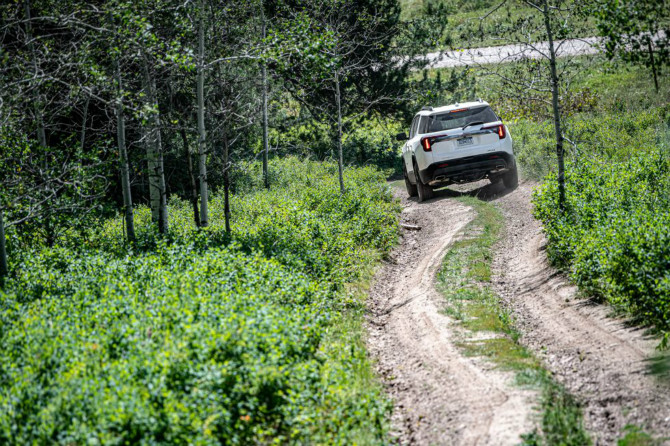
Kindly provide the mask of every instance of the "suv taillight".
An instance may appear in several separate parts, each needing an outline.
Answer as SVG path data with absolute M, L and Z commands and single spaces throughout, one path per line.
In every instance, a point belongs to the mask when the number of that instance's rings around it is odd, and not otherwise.
M 431 140 L 429 137 L 425 137 L 421 139 L 421 144 L 425 152 L 426 151 L 431 151 L 432 149 Z
M 504 124 L 498 124 L 500 125 L 496 125 L 488 127 L 485 126 L 481 128 L 484 129 L 489 129 L 496 130 L 497 133 L 499 137 L 499 139 L 503 139 L 506 137 L 506 133 L 505 129 Z

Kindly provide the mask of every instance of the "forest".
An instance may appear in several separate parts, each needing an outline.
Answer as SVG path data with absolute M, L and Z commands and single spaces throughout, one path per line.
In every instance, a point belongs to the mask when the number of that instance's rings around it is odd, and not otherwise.
M 368 350 L 368 293 L 377 271 L 395 260 L 403 241 L 403 203 L 391 182 L 402 176 L 401 145 L 396 139 L 421 107 L 485 98 L 510 127 L 523 180 L 534 185 L 533 213 L 543 226 L 550 263 L 586 293 L 653 332 L 658 349 L 667 349 L 670 336 L 670 86 L 668 82 L 670 6 L 665 2 L 622 0 L 557 1 L 374 0 L 11 0 L 0 3 L 0 444 L 389 444 L 392 440 L 394 402 Z M 434 69 L 429 52 L 522 44 L 593 36 L 604 42 L 602 52 L 592 55 L 525 57 L 516 62 Z M 580 444 L 582 433 L 541 437 L 553 428 L 544 425 L 527 444 Z

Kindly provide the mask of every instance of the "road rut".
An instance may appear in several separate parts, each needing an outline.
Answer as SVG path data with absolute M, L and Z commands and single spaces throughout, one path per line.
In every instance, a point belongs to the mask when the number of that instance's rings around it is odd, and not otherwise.
M 596 444 L 614 444 L 624 433 L 625 426 L 631 424 L 638 426 L 670 444 L 670 385 L 649 373 L 649 359 L 656 355 L 655 347 L 660 340 L 646 335 L 644 330 L 627 325 L 624 319 L 613 317 L 610 307 L 577 297 L 577 289 L 567 279 L 548 264 L 545 251 L 546 240 L 541 231 L 541 224 L 532 217 L 531 193 L 535 183 L 523 183 L 518 189 L 496 201 L 506 218 L 506 235 L 499 245 L 494 261 L 494 287 L 513 312 L 516 327 L 522 332 L 521 342 L 535 352 L 559 381 L 583 404 L 586 427 L 594 438 Z

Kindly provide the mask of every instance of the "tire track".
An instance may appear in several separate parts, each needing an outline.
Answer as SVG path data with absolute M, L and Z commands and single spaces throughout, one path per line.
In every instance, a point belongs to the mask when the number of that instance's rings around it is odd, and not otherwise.
M 494 288 L 513 311 L 517 327 L 523 334 L 521 342 L 535 352 L 566 388 L 583 403 L 586 426 L 597 444 L 616 444 L 617 439 L 623 436 L 625 425 L 634 424 L 669 442 L 670 434 L 670 387 L 649 373 L 649 359 L 654 356 L 658 339 L 646 336 L 644 330 L 627 326 L 624 319 L 611 317 L 611 308 L 577 297 L 577 288 L 548 264 L 544 249 L 546 242 L 539 222 L 532 217 L 530 199 L 534 183 L 524 183 L 515 191 L 497 201 L 507 220 L 507 236 L 499 245 L 494 262 Z

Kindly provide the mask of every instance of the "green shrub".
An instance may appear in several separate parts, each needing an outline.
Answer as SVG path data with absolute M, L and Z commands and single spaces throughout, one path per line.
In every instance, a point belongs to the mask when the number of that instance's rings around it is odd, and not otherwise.
M 240 193 L 231 197 L 232 234 L 225 233 L 223 196 L 219 194 L 210 199 L 210 226 L 202 230 L 195 227 L 190 203 L 177 199 L 171 200 L 169 208 L 170 227 L 169 242 L 180 244 L 196 243 L 200 246 L 218 246 L 235 242 L 246 252 L 257 250 L 303 272 L 341 284 L 345 281 L 357 279 L 357 265 L 364 264 L 371 250 L 386 251 L 395 243 L 398 205 L 392 202 L 392 195 L 385 183 L 385 174 L 374 167 L 348 168 L 345 172 L 345 185 L 348 191 L 345 195 L 340 195 L 336 164 L 288 158 L 272 162 L 269 169 L 272 187 L 268 192 L 262 187 L 262 175 L 258 164 L 251 165 L 238 180 L 237 188 Z M 88 247 L 125 253 L 126 248 L 123 241 L 123 223 L 121 217 L 101 223 L 101 229 L 92 230 L 86 241 Z M 135 222 L 139 248 L 153 249 L 161 238 L 154 230 L 149 209 L 137 207 Z M 80 245 L 80 240 L 76 238 L 64 243 L 74 249 Z
M 361 166 L 368 165 L 374 165 L 382 169 L 394 169 L 396 173 L 400 173 L 402 166 L 400 162 L 401 146 L 393 137 L 405 129 L 395 119 L 387 117 L 376 117 L 374 118 L 361 118 L 345 123 L 343 142 L 343 159 L 345 164 Z M 314 157 L 319 160 L 336 159 L 335 145 L 333 141 L 333 127 L 326 124 L 313 123 L 290 126 L 278 131 L 273 132 L 272 140 L 281 140 L 285 151 L 292 154 Z
M 564 146 L 567 158 L 577 160 L 596 156 L 601 159 L 617 161 L 624 160 L 641 152 L 654 151 L 659 144 L 659 137 L 663 135 L 666 127 L 665 123 L 670 116 L 666 108 L 654 108 L 642 111 L 613 113 L 581 113 L 564 120 L 564 130 L 571 140 L 577 144 L 576 148 L 571 145 L 569 141 L 565 141 Z M 536 122 L 524 119 L 510 123 L 510 131 L 514 140 L 514 148 L 525 176 L 536 179 L 544 178 L 548 173 L 556 170 L 557 160 L 553 121 Z
M 665 152 L 642 152 L 625 161 L 615 162 L 596 158 L 578 163 L 569 164 L 566 179 L 566 208 L 564 214 L 558 211 L 558 190 L 555 176 L 551 175 L 534 195 L 535 215 L 542 221 L 549 242 L 548 254 L 554 262 L 568 269 L 572 277 L 580 287 L 638 318 L 640 322 L 653 326 L 664 334 L 663 346 L 667 344 L 670 327 L 670 159 Z
M 346 170 L 347 195 L 340 196 L 334 165 L 291 159 L 272 162 L 273 190 L 262 191 L 248 178 L 245 193 L 233 198 L 233 233 L 229 235 L 223 230 L 221 196 L 211 201 L 211 226 L 203 231 L 194 228 L 188 202 L 170 202 L 171 234 L 162 239 L 151 229 L 149 210 L 137 208 L 138 243 L 132 248 L 123 244 L 121 218 L 104 221 L 83 240 L 72 235 L 62 247 L 19 251 L 0 301 L 0 444 L 132 444 L 187 443 L 194 444 L 383 443 L 389 405 L 379 387 L 363 382 L 368 365 L 363 347 L 347 337 L 333 338 L 339 324 L 361 313 L 362 305 L 346 292 L 345 284 L 361 279 L 368 265 L 395 242 L 397 211 L 380 171 L 370 168 Z M 249 178 L 259 176 L 258 166 L 251 166 Z

